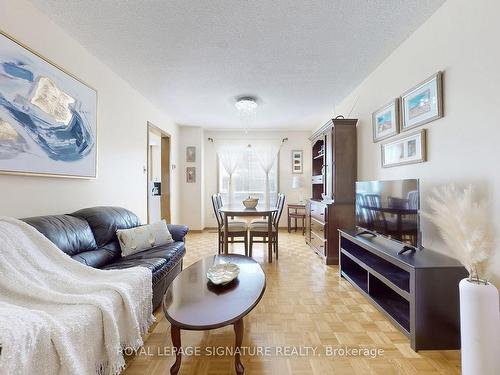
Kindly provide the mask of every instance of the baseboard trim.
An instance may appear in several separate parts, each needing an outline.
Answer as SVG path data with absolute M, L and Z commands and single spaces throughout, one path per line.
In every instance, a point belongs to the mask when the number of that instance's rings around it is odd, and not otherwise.
M 206 227 L 202 230 L 190 230 L 190 232 L 199 233 L 206 231 L 216 231 L 219 229 L 216 227 Z M 287 226 L 281 226 L 278 228 L 280 232 L 282 231 L 286 231 L 288 230 Z M 298 232 L 302 233 L 302 228 L 298 228 L 297 232 L 300 233 Z M 293 233 L 295 232 L 293 228 L 292 227 L 291 233 Z

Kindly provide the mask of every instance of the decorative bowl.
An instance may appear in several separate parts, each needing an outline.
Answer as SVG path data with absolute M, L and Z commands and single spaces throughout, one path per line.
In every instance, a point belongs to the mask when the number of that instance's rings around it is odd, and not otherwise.
M 233 280 L 236 279 L 240 271 L 239 267 L 235 264 L 231 263 L 224 263 L 218 264 L 213 266 L 208 269 L 206 276 L 213 284 L 218 285 L 223 285 L 227 284 Z
M 249 196 L 247 199 L 243 200 L 243 205 L 247 208 L 252 209 L 256 207 L 258 203 L 259 199 L 257 198 L 253 198 Z

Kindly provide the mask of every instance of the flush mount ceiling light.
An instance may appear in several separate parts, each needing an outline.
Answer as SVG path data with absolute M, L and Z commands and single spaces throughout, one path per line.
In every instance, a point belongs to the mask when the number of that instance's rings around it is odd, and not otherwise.
M 238 111 L 239 116 L 243 119 L 247 119 L 251 117 L 255 116 L 256 110 L 258 106 L 256 97 L 246 96 L 242 96 L 244 97 L 239 97 L 236 101 L 235 106 Z

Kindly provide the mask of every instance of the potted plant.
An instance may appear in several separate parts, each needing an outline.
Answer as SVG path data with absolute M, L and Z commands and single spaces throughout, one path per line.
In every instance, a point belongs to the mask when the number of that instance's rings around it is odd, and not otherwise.
M 469 272 L 469 277 L 459 282 L 460 304 L 461 351 L 462 372 L 465 375 L 481 375 L 498 374 L 500 367 L 500 321 L 499 296 L 497 288 L 486 280 L 487 263 L 491 259 L 495 246 L 494 228 L 488 214 L 486 201 L 476 199 L 472 185 L 462 189 L 449 185 L 433 191 L 433 195 L 428 200 L 430 211 L 421 213 L 437 226 L 441 236 L 454 257 L 458 259 Z

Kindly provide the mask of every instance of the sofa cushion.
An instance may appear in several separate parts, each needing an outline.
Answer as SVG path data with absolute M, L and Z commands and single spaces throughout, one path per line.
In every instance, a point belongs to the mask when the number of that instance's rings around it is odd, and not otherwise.
M 111 263 L 120 257 L 120 249 L 117 241 L 115 241 L 95 250 L 82 252 L 71 257 L 72 258 L 86 265 L 96 268 L 101 268 L 107 264 Z
M 132 212 L 126 209 L 119 207 L 114 207 L 104 206 L 102 207 L 95 207 L 83 209 L 73 213 L 70 215 L 86 220 L 89 224 L 94 235 L 97 246 L 101 247 L 115 240 L 116 240 L 116 231 L 120 229 L 127 229 L 141 225 L 139 218 Z
M 179 254 L 181 258 L 185 251 L 185 243 L 177 241 L 173 243 L 156 247 L 155 248 L 136 253 L 123 258 L 121 259 L 139 259 L 153 257 L 161 257 L 169 261 L 172 259 L 176 259 Z
M 152 258 L 134 259 L 127 259 L 123 258 L 113 263 L 106 265 L 101 269 L 121 269 L 141 266 L 148 268 L 152 271 L 153 275 L 166 266 L 167 260 L 163 258 L 158 258 L 150 257 Z
M 79 218 L 68 215 L 52 215 L 48 216 L 43 216 L 21 219 L 35 228 L 52 242 L 60 249 L 67 254 L 71 256 L 84 252 L 95 250 L 97 247 L 95 239 L 91 229 L 89 225 L 86 221 Z
M 148 267 L 153 273 L 153 286 L 162 278 L 181 260 L 185 253 L 185 246 L 183 242 L 178 241 L 167 245 L 160 246 L 124 257 L 118 259 L 102 268 L 103 269 L 119 269 L 140 266 Z M 160 263 L 159 259 L 163 260 Z

